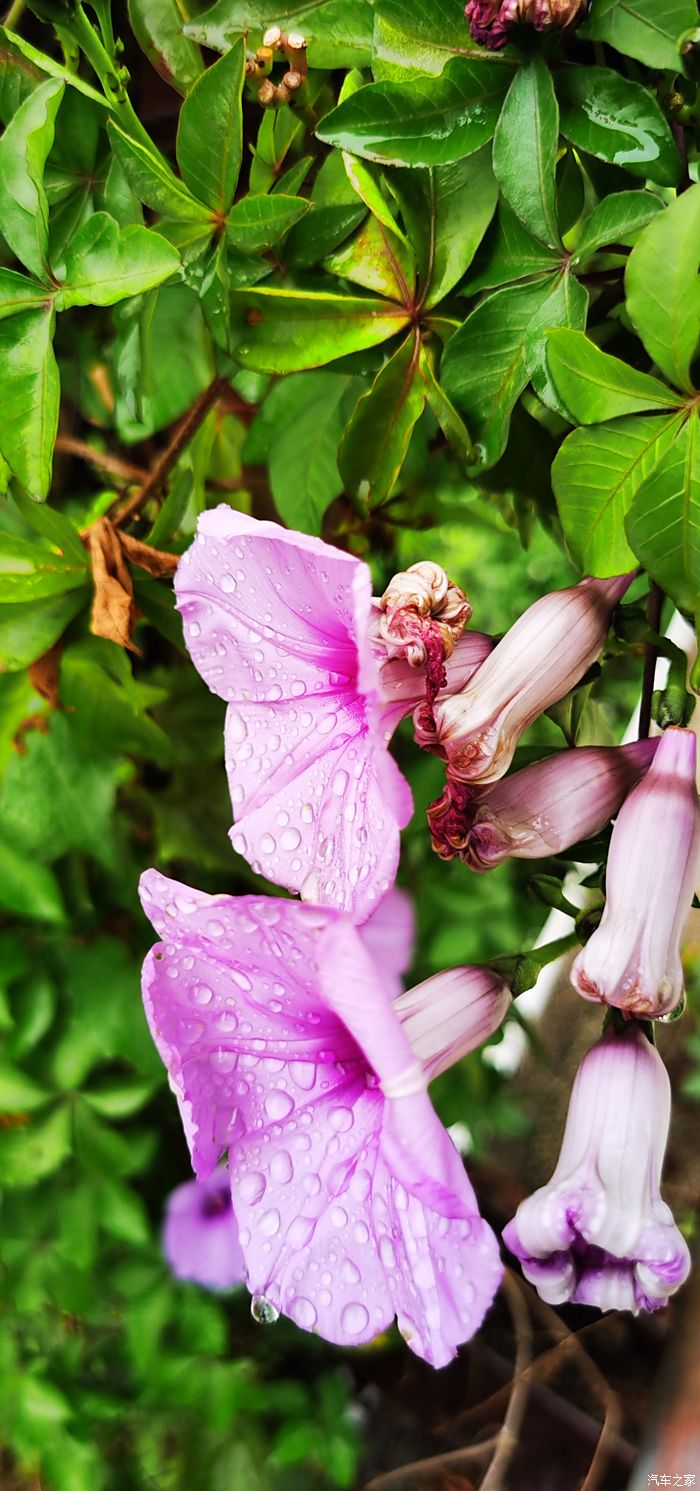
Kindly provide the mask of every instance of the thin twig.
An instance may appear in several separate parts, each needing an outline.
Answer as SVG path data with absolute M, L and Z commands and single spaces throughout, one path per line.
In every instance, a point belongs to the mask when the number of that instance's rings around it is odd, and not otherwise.
M 55 444 L 55 449 L 60 453 L 73 455 L 115 476 L 123 478 L 125 481 L 143 483 L 149 474 L 143 467 L 136 466 L 122 458 L 100 450 L 83 441 L 70 436 L 58 435 Z
M 116 513 L 113 518 L 114 525 L 120 525 L 134 518 L 152 495 L 158 492 L 164 483 L 169 472 L 193 437 L 211 409 L 229 388 L 228 379 L 217 376 L 198 397 L 184 416 L 166 448 L 155 463 L 140 488 Z
M 504 1276 L 503 1286 L 506 1299 L 511 1314 L 516 1340 L 516 1357 L 512 1387 L 504 1420 L 497 1438 L 496 1450 L 481 1485 L 481 1491 L 502 1491 L 505 1475 L 516 1448 L 524 1417 L 530 1384 L 527 1372 L 532 1360 L 532 1334 L 530 1318 L 523 1286 L 511 1271 L 507 1270 Z
M 499 1436 L 495 1434 L 484 1440 L 462 1448 L 415 1461 L 373 1478 L 365 1487 L 363 1491 L 399 1491 L 408 1479 L 430 1477 L 431 1491 L 435 1484 L 434 1477 L 442 1471 L 458 1469 L 469 1462 L 485 1456 L 497 1447 Z
M 648 738 L 650 728 L 653 690 L 658 652 L 655 642 L 647 642 L 645 652 L 638 733 L 639 739 Z M 663 590 L 653 581 L 649 592 L 648 613 L 649 626 L 652 633 L 658 634 L 660 625 L 663 599 Z

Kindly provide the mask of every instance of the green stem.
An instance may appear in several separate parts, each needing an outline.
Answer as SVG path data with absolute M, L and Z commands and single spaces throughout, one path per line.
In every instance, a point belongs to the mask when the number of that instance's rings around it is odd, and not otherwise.
M 25 8 L 25 0 L 14 0 L 3 21 L 3 25 L 6 29 L 16 31 L 18 30 L 18 26 Z
M 93 69 L 102 85 L 105 95 L 114 113 L 130 136 L 153 150 L 153 143 L 136 115 L 126 91 L 128 76 L 125 69 L 119 68 L 104 46 L 96 30 L 80 5 L 71 17 L 70 30 Z

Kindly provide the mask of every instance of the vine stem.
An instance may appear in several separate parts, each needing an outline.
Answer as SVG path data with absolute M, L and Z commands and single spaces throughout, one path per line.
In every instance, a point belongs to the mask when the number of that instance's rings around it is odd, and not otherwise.
M 646 644 L 640 708 L 638 736 L 642 740 L 648 737 L 650 728 L 653 689 L 658 651 L 657 645 L 651 641 Z M 655 634 L 659 633 L 664 593 L 656 583 L 652 582 L 649 594 L 648 615 L 650 629 Z
M 140 487 L 118 510 L 113 519 L 115 526 L 121 525 L 135 517 L 151 496 L 158 492 L 164 483 L 169 472 L 193 437 L 210 411 L 230 386 L 225 377 L 216 377 L 198 397 L 184 416 L 166 448 L 155 463 Z

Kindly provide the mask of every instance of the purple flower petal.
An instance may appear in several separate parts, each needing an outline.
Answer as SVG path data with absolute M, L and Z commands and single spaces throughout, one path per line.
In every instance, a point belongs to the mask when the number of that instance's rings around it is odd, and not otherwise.
M 238 1223 L 233 1211 L 228 1174 L 225 1169 L 215 1169 L 207 1180 L 186 1182 L 171 1193 L 168 1201 L 163 1231 L 163 1248 L 175 1277 L 196 1282 L 210 1288 L 228 1289 L 245 1281 L 246 1273 L 243 1255 L 238 1238 Z

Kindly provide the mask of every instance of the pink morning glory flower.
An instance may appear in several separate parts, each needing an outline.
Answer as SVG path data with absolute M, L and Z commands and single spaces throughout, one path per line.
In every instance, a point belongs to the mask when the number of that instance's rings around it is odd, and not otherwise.
M 520 1260 L 526 1277 L 549 1304 L 570 1301 L 606 1309 L 656 1310 L 681 1286 L 690 1269 L 689 1251 L 659 1190 L 670 1117 L 670 1084 L 663 1062 L 638 1025 L 633 1025 L 620 1036 L 609 1030 L 585 1056 L 574 1081 L 560 1157 L 550 1182 L 524 1201 L 502 1235 L 507 1246 Z
M 147 956 L 143 977 L 145 1012 L 178 1101 L 197 1176 L 207 1177 L 227 1149 L 232 1196 L 256 1319 L 284 1312 L 303 1328 L 348 1346 L 371 1340 L 395 1319 L 412 1349 L 434 1365 L 444 1365 L 477 1329 L 500 1281 L 501 1269 L 495 1237 L 481 1216 L 458 1152 L 436 1115 L 426 1091 L 429 1077 L 466 1048 L 465 1024 L 482 1038 L 485 994 L 470 996 L 473 969 L 456 970 L 428 981 L 433 1019 L 417 1030 L 415 1006 L 405 1012 L 414 1022 L 415 1040 L 410 1040 L 391 990 L 398 959 L 390 944 L 386 978 L 376 943 L 372 954 L 348 916 L 335 910 L 276 898 L 208 896 L 148 871 L 141 881 L 142 905 L 163 941 Z M 465 1020 L 460 1027 L 455 988 L 463 975 Z M 492 979 L 493 999 L 503 1005 L 501 987 Z
M 398 862 L 400 830 L 412 816 L 412 792 L 386 747 L 393 730 L 424 694 L 425 677 L 382 638 L 379 605 L 372 600 L 370 571 L 363 562 L 320 541 L 221 506 L 200 516 L 196 539 L 179 564 L 175 585 L 187 646 L 208 687 L 228 702 L 225 731 L 226 765 L 235 821 L 231 836 L 234 849 L 266 877 L 313 902 L 348 910 L 356 920 L 366 919 L 394 879 Z M 491 649 L 487 638 L 470 635 L 460 639 L 448 664 L 449 686 L 460 687 Z
M 631 582 L 632 574 L 608 579 L 584 579 L 578 585 L 548 594 L 526 609 L 459 693 L 438 700 L 434 706 L 419 705 L 414 714 L 418 744 L 441 755 L 447 762 L 450 776 L 459 781 L 475 783 L 495 782 L 506 773 L 521 735 L 544 711 L 567 694 L 579 682 L 603 648 L 613 610 Z
M 204 1179 L 185 1182 L 173 1191 L 168 1200 L 163 1229 L 163 1250 L 173 1273 L 180 1279 L 193 1281 L 211 1289 L 228 1289 L 245 1281 L 245 1265 L 238 1237 L 238 1225 L 233 1210 L 230 1185 L 226 1169 L 218 1166 Z
M 700 810 L 696 786 L 696 737 L 692 730 L 670 727 L 660 737 L 651 767 L 623 804 L 613 830 L 606 871 L 606 901 L 601 922 L 575 960 L 571 976 L 576 990 L 588 999 L 604 1002 L 643 1018 L 668 1014 L 679 1004 L 685 986 L 679 948 L 694 891 L 700 845 Z
M 555 855 L 600 832 L 620 808 L 626 796 L 644 774 L 654 756 L 658 741 L 646 739 L 617 747 L 578 747 L 557 753 L 483 788 L 470 786 L 449 777 L 442 796 L 427 809 L 433 847 L 443 859 L 458 857 L 476 871 L 488 871 L 510 857 L 534 859 Z

